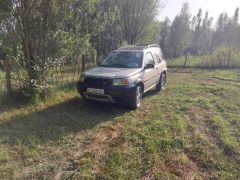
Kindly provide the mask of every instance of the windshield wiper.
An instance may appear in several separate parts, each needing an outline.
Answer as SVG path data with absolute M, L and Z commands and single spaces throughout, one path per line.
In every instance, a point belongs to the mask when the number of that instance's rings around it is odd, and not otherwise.
M 100 65 L 100 67 L 104 67 L 117 68 L 129 68 L 125 65 L 121 64 L 114 64 L 110 65 Z
M 111 66 L 123 68 L 127 68 L 127 66 L 122 64 L 114 64 Z
M 112 67 L 109 65 L 99 65 L 99 67 Z

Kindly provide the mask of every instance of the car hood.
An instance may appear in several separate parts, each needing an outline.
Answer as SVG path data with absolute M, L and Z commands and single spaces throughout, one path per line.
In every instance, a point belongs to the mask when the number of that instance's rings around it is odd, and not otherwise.
M 98 67 L 94 68 L 84 72 L 84 75 L 87 77 L 110 78 L 110 79 L 119 78 L 127 78 L 135 75 L 141 72 L 142 70 L 143 69 L 135 68 L 115 68 L 101 67 Z

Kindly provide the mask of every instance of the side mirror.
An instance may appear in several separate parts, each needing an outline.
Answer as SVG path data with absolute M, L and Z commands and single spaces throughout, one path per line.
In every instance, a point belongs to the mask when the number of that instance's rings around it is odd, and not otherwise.
M 144 69 L 153 69 L 155 67 L 154 64 L 147 64 Z
M 97 66 L 101 66 L 102 65 L 102 61 L 97 61 Z
M 97 61 L 97 66 L 101 66 L 103 63 L 104 60 L 101 56 Z

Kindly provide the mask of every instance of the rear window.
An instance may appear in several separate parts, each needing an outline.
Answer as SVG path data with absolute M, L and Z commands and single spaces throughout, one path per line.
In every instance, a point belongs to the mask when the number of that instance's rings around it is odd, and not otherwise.
M 154 48 L 150 51 L 152 51 L 153 56 L 156 63 L 161 63 L 161 62 L 163 58 L 162 57 L 162 53 L 160 48 Z

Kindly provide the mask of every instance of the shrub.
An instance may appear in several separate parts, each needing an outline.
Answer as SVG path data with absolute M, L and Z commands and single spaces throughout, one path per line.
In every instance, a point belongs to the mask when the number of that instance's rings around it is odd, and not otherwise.
M 240 68 L 240 49 L 234 48 L 229 49 L 229 48 L 225 46 L 221 46 L 212 52 L 208 55 L 198 56 L 188 56 L 187 62 L 186 63 L 186 67 L 193 67 L 212 68 Z M 183 67 L 185 62 L 185 57 L 178 57 L 180 58 L 169 60 L 168 61 L 168 65 L 174 67 Z
M 206 66 L 214 67 L 225 68 L 235 68 L 240 67 L 240 49 L 233 48 L 229 49 L 229 48 L 225 46 L 221 46 L 214 51 L 212 53 L 209 58 L 209 59 L 206 64 Z

